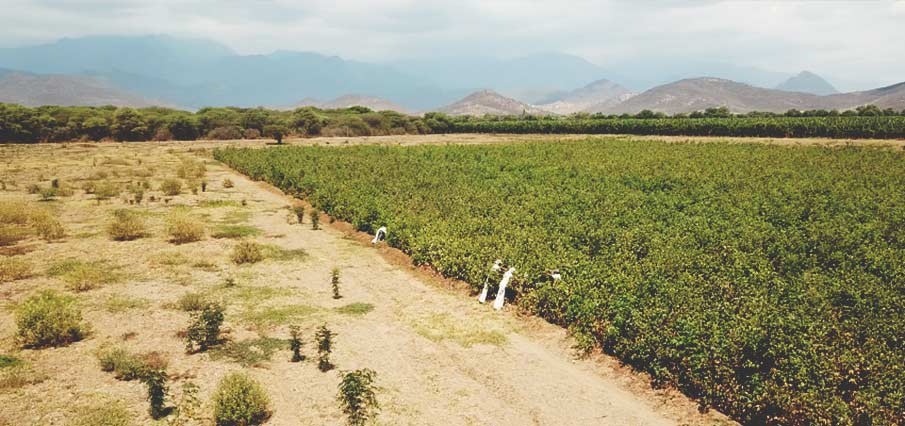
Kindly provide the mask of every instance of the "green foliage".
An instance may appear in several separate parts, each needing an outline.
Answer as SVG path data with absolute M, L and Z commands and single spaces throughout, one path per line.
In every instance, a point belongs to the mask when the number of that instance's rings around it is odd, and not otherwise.
M 107 232 L 111 239 L 118 241 L 128 241 L 138 239 L 146 235 L 146 228 L 144 220 L 138 213 L 125 209 L 118 209 L 113 212 L 113 221 L 107 226 Z
M 245 240 L 236 244 L 233 248 L 231 259 L 236 265 L 249 264 L 257 263 L 264 259 L 264 256 L 261 245 L 253 241 Z
M 149 414 L 154 419 L 158 419 L 167 415 L 169 411 L 165 406 L 166 395 L 168 391 L 168 387 L 167 383 L 168 377 L 164 369 L 158 369 L 152 368 L 147 370 L 141 378 L 142 382 L 146 385 L 147 391 L 147 399 L 149 403 Z
M 304 218 L 306 211 L 305 207 L 300 205 L 297 205 L 292 207 L 292 211 L 295 215 L 297 219 L 297 223 L 299 224 L 303 224 L 304 222 Z
M 361 369 L 342 374 L 342 380 L 339 386 L 339 391 L 337 397 L 343 412 L 347 417 L 347 421 L 350 426 L 362 426 L 375 417 L 379 409 L 379 405 L 376 396 L 374 381 L 376 377 L 376 373 L 372 370 L 368 369 Z
M 0 354 L 0 369 L 17 367 L 21 365 L 22 361 L 17 358 L 13 356 L 5 355 Z
M 220 328 L 224 319 L 224 309 L 221 305 L 214 303 L 209 303 L 205 308 L 193 315 L 192 322 L 188 328 L 186 334 L 186 351 L 192 352 L 196 350 L 200 352 L 206 351 L 207 349 L 220 343 Z
M 114 377 L 119 380 L 127 381 L 141 379 L 150 370 L 151 366 L 146 357 L 130 353 L 121 347 L 114 347 L 104 349 L 98 352 L 98 360 L 102 371 L 114 373 Z
M 335 309 L 339 313 L 349 315 L 363 315 L 371 312 L 374 308 L 373 304 L 363 303 L 352 303 Z
M 211 235 L 213 238 L 220 239 L 235 239 L 252 237 L 260 235 L 262 232 L 259 228 L 249 225 L 228 225 L 221 225 L 217 226 Z
M 464 280 L 480 290 L 492 259 L 501 258 L 518 269 L 508 296 L 525 309 L 569 329 L 585 348 L 597 347 L 650 374 L 657 383 L 670 384 L 745 424 L 898 423 L 905 400 L 905 370 L 893 366 L 905 365 L 901 333 L 905 326 L 905 262 L 905 159 L 900 151 L 859 148 L 787 147 L 728 143 L 688 144 L 613 139 L 477 146 L 356 147 L 295 147 L 215 150 L 214 157 L 253 178 L 277 185 L 287 193 L 300 194 L 330 215 L 369 233 L 385 224 L 392 230 L 386 243 L 409 254 L 416 264 L 428 264 L 447 277 Z M 903 129 L 892 116 L 848 121 L 828 118 L 728 118 L 715 124 L 777 123 L 802 127 L 862 123 Z M 648 126 L 705 123 L 712 119 L 650 119 L 631 119 Z M 461 335 L 443 322 L 424 335 Z M 563 280 L 551 281 L 545 271 L 560 269 Z
M 269 406 L 270 400 L 263 388 L 259 383 L 244 373 L 235 372 L 227 375 L 220 381 L 213 397 L 214 413 L 214 421 L 217 426 L 251 426 L 260 424 L 267 420 L 271 414 Z
M 331 271 L 331 283 L 333 295 L 333 299 L 339 299 L 342 297 L 340 293 L 339 287 L 340 281 L 340 268 L 333 268 Z
M 319 228 L 320 211 L 317 209 L 312 209 L 309 214 L 312 227 L 313 230 L 318 230 Z
M 62 295 L 52 290 L 43 290 L 29 297 L 16 308 L 15 317 L 17 329 L 17 339 L 24 347 L 39 348 L 53 346 L 63 346 L 82 339 L 86 333 L 86 327 L 81 323 L 82 316 L 74 298 Z
M 315 337 L 315 341 L 318 353 L 318 367 L 323 373 L 334 368 L 334 366 L 330 360 L 330 355 L 332 351 L 332 345 L 334 334 L 325 324 L 318 328 Z

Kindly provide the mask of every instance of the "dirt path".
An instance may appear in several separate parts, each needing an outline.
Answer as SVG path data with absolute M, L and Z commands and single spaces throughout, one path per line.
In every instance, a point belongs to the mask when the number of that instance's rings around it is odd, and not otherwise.
M 289 225 L 281 213 L 257 218 L 253 223 L 268 233 L 284 235 L 312 256 L 310 264 L 323 277 L 332 265 L 342 268 L 344 300 L 371 303 L 376 308 L 364 318 L 338 326 L 336 361 L 343 368 L 371 368 L 377 371 L 384 391 L 381 395 L 386 410 L 381 414 L 381 424 L 442 425 L 648 425 L 709 424 L 726 421 L 720 414 L 699 414 L 694 403 L 674 391 L 651 391 L 646 379 L 602 355 L 577 361 L 569 349 L 571 343 L 562 329 L 533 318 L 517 318 L 511 311 L 497 312 L 464 293 L 425 282 L 423 273 L 397 266 L 381 255 L 393 250 L 371 248 L 352 233 L 331 225 L 314 232 L 307 226 Z M 272 187 L 234 176 L 237 188 L 275 207 L 292 201 Z M 283 424 L 282 413 L 290 413 L 300 403 L 290 395 L 297 386 L 285 381 L 280 387 L 274 424 Z M 320 285 L 319 303 L 330 304 L 326 288 Z M 319 290 L 298 284 L 303 291 L 317 294 Z M 269 374 L 283 375 L 282 368 L 273 368 Z

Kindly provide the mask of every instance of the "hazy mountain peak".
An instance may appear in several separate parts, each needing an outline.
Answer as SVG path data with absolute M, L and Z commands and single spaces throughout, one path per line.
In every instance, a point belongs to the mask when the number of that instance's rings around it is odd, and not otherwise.
M 817 95 L 827 95 L 839 93 L 830 83 L 815 73 L 808 71 L 803 71 L 798 74 L 788 79 L 776 87 L 777 90 L 796 92 L 809 93 Z
M 519 115 L 525 113 L 539 115 L 547 115 L 550 113 L 533 106 L 504 96 L 492 90 L 487 89 L 483 89 L 473 93 L 458 101 L 445 107 L 439 109 L 439 112 L 443 112 L 451 115 L 470 115 L 479 116 L 488 114 L 495 115 Z

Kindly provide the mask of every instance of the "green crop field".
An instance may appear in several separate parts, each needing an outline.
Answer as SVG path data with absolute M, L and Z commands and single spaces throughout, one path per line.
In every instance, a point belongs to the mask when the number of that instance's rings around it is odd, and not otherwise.
M 861 148 L 796 148 L 751 144 L 687 143 L 599 140 L 474 146 L 356 147 L 299 147 L 216 150 L 215 157 L 255 179 L 267 181 L 368 233 L 385 224 L 389 230 L 388 243 L 410 254 L 414 261 L 479 287 L 496 257 L 517 268 L 510 294 L 515 303 L 555 323 L 568 327 L 585 348 L 600 347 L 630 364 L 747 424 L 900 424 L 905 410 L 905 156 L 900 152 Z M 561 269 L 562 281 L 543 280 L 545 270 Z

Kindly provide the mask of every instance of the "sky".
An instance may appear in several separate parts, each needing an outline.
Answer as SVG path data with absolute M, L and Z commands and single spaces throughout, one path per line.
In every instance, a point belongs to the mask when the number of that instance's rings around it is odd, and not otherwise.
M 551 51 L 575 54 L 599 65 L 629 62 L 661 63 L 668 58 L 694 58 L 703 61 L 728 63 L 790 73 L 808 69 L 829 77 L 836 85 L 873 87 L 905 80 L 905 1 L 712 1 L 651 0 L 619 1 L 564 0 L 551 1 L 513 0 L 143 0 L 0 0 L 0 46 L 11 47 L 50 42 L 63 37 L 120 34 L 128 35 L 161 34 L 214 39 L 243 54 L 268 53 L 277 50 L 303 50 L 374 62 L 475 54 L 508 57 Z

